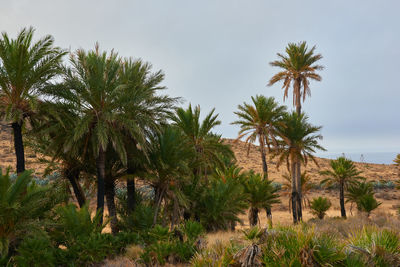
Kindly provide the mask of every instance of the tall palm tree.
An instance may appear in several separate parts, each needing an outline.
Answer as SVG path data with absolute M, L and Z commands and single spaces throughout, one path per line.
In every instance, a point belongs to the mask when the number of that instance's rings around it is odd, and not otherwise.
M 202 122 L 200 119 L 200 106 L 197 106 L 193 109 L 190 103 L 188 109 L 178 108 L 175 115 L 172 118 L 173 124 L 182 131 L 186 141 L 190 147 L 194 150 L 195 155 L 191 166 L 195 175 L 206 177 L 208 172 L 210 172 L 210 166 L 222 166 L 221 154 L 229 157 L 233 157 L 233 153 L 229 146 L 223 143 L 221 136 L 212 133 L 212 129 L 216 126 L 220 125 L 221 121 L 217 120 L 218 114 L 214 114 L 215 109 L 208 113 Z
M 58 75 L 61 69 L 60 64 L 66 52 L 58 47 L 54 47 L 54 37 L 47 35 L 36 42 L 33 42 L 34 29 L 32 27 L 22 29 L 19 33 L 16 39 L 10 39 L 7 33 L 3 32 L 0 41 L 0 114 L 4 117 L 6 121 L 10 121 L 13 129 L 15 154 L 17 163 L 16 168 L 17 173 L 22 173 L 25 169 L 25 162 L 24 147 L 22 135 L 23 126 L 24 122 L 35 114 L 36 101 L 38 96 L 38 90 Z
M 316 72 L 323 69 L 323 66 L 316 64 L 316 62 L 323 58 L 321 54 L 314 54 L 316 46 L 314 46 L 309 50 L 305 41 L 298 43 L 289 43 L 286 49 L 286 54 L 276 53 L 279 59 L 269 63 L 272 67 L 278 67 L 283 70 L 273 76 L 267 85 L 271 86 L 279 81 L 283 81 L 282 89 L 284 90 L 284 100 L 288 97 L 289 89 L 293 82 L 293 104 L 296 108 L 296 113 L 301 114 L 301 97 L 304 101 L 307 95 L 311 96 L 311 92 L 309 86 L 311 80 L 321 81 L 321 76 Z
M 335 160 L 331 160 L 330 163 L 331 170 L 320 171 L 320 174 L 328 177 L 320 182 L 326 186 L 338 185 L 340 192 L 340 198 L 341 216 L 346 219 L 346 214 L 344 198 L 344 192 L 349 186 L 353 185 L 358 181 L 365 179 L 360 176 L 361 172 L 362 171 L 358 171 L 354 163 L 349 159 L 343 156 L 341 156 Z
M 265 96 L 260 95 L 256 95 L 256 97 L 252 97 L 253 105 L 246 103 L 238 106 L 239 111 L 234 112 L 240 119 L 232 123 L 240 126 L 239 135 L 236 140 L 239 140 L 246 137 L 245 142 L 248 146 L 247 153 L 249 153 L 250 145 L 258 139 L 259 143 L 260 153 L 262 162 L 264 178 L 268 179 L 268 167 L 266 157 L 267 152 L 271 149 L 271 142 L 276 144 L 275 138 L 277 134 L 276 129 L 283 115 L 286 110 L 286 106 L 280 106 L 273 97 L 266 98 Z M 267 216 L 270 221 L 272 218 L 271 208 L 267 208 Z
M 277 165 L 278 167 L 285 161 L 292 176 L 292 210 L 294 224 L 302 220 L 302 195 L 301 172 L 301 163 L 307 164 L 308 160 L 310 159 L 318 165 L 318 164 L 313 154 L 318 150 L 325 150 L 319 143 L 323 136 L 317 133 L 323 128 L 320 126 L 313 126 L 308 121 L 308 117 L 303 113 L 299 115 L 295 112 L 287 113 L 283 116 L 283 123 L 279 128 L 279 134 L 282 139 L 281 145 L 275 152 L 278 156 L 278 161 Z
M 231 123 L 241 126 L 237 140 L 239 140 L 246 137 L 245 142 L 248 146 L 247 154 L 249 153 L 250 145 L 258 139 L 260 148 L 260 153 L 262 161 L 264 177 L 268 178 L 268 167 L 266 157 L 268 150 L 266 152 L 266 147 L 270 149 L 271 141 L 276 143 L 275 138 L 277 134 L 276 126 L 277 127 L 286 109 L 287 108 L 278 104 L 273 97 L 266 98 L 265 96 L 259 95 L 252 97 L 253 105 L 246 103 L 238 106 L 239 111 L 235 112 L 239 119 Z
M 127 152 L 124 142 L 127 134 L 136 141 L 143 151 L 147 150 L 147 139 L 153 132 L 158 130 L 161 121 L 165 118 L 177 99 L 157 95 L 158 91 L 164 88 L 159 85 L 164 76 L 161 72 L 151 73 L 151 65 L 140 61 L 123 60 L 113 51 L 109 54 L 100 51 L 97 44 L 95 50 L 89 51 L 79 50 L 70 57 L 71 68 L 65 68 L 64 82 L 47 88 L 43 91 L 52 97 L 52 101 L 60 105 L 69 105 L 79 116 L 77 121 L 67 133 L 69 137 L 64 145 L 65 150 L 72 151 L 77 141 L 85 144 L 82 153 L 92 152 L 96 159 L 97 179 L 97 210 L 104 210 L 106 151 L 110 148 L 114 149 L 123 164 L 127 165 Z M 135 75 L 139 72 L 143 75 Z

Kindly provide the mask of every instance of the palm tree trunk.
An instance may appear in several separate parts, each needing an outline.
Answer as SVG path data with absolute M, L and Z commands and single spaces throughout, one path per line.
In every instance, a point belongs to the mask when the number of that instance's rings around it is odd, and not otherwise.
M 127 211 L 128 213 L 132 213 L 135 210 L 136 206 L 135 184 L 135 180 L 134 176 L 135 170 L 132 166 L 128 166 L 127 172 L 129 176 L 127 179 L 127 184 L 126 182 L 127 188 Z
M 295 225 L 298 221 L 297 210 L 297 185 L 296 187 L 297 174 L 296 176 L 297 170 L 296 163 L 294 155 L 291 155 L 291 180 L 292 184 L 291 187 L 292 191 L 291 198 L 292 208 L 293 222 Z
M 298 221 L 302 221 L 302 193 L 301 174 L 301 163 L 299 159 L 299 157 L 297 157 L 297 162 L 296 166 L 297 170 L 296 174 L 297 178 L 296 184 L 297 186 L 297 217 Z
M 260 140 L 260 151 L 262 162 L 263 170 L 263 174 L 265 179 L 268 179 L 268 167 L 266 159 L 266 155 L 264 142 L 262 140 L 263 137 L 259 136 Z
M 259 135 L 260 151 L 262 162 L 263 167 L 263 171 L 264 179 L 268 179 L 268 167 L 266 159 L 266 154 L 264 141 L 264 137 L 261 135 Z M 271 224 L 272 222 L 272 214 L 271 207 L 266 207 L 266 211 L 267 219 Z
M 159 210 L 164 194 L 164 192 L 167 190 L 164 188 L 159 188 L 159 186 L 156 190 L 155 195 L 155 203 L 154 201 L 155 207 L 155 211 L 153 219 L 153 227 L 156 224 Z
M 131 213 L 135 210 L 136 206 L 135 186 L 135 178 L 128 178 L 127 181 L 127 212 L 130 213 Z
M 80 172 L 79 170 L 71 170 L 73 171 L 68 170 L 64 170 L 65 177 L 67 178 L 73 188 L 74 194 L 77 200 L 80 207 L 82 207 L 86 202 L 86 198 L 83 191 L 81 186 L 78 181 L 78 179 Z
M 252 227 L 257 225 L 258 221 L 258 208 L 251 207 L 249 213 L 249 225 Z
M 14 146 L 16 157 L 17 164 L 16 165 L 16 169 L 17 173 L 21 173 L 21 172 L 25 171 L 25 163 L 24 148 L 22 134 L 22 123 L 14 122 L 12 124 L 14 139 Z
M 294 82 L 295 99 L 294 99 L 296 108 L 296 112 L 299 116 L 301 113 L 301 81 L 300 79 L 296 79 Z
M 100 211 L 101 215 L 100 223 L 104 222 L 103 221 L 104 205 L 105 185 L 105 152 L 102 147 L 100 147 L 98 156 L 96 160 L 97 174 L 97 211 Z
M 113 177 L 108 176 L 105 180 L 105 194 L 107 201 L 107 206 L 110 219 L 110 223 L 111 229 L 113 234 L 115 234 L 119 231 L 118 228 L 118 223 L 116 210 L 115 199 L 115 184 L 112 178 Z
M 346 218 L 346 213 L 344 199 L 344 182 L 342 181 L 340 181 L 340 203 L 341 213 L 341 217 Z

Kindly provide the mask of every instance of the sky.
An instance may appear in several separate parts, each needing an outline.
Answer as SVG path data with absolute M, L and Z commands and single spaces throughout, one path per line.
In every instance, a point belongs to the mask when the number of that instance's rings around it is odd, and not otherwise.
M 172 96 L 180 96 L 185 100 L 184 104 L 200 105 L 204 115 L 215 107 L 222 124 L 215 129 L 226 138 L 237 137 L 238 127 L 230 124 L 235 118 L 234 112 L 239 104 L 251 101 L 251 97 L 260 94 L 274 97 L 281 103 L 292 109 L 292 98 L 283 102 L 283 92 L 279 83 L 271 87 L 266 86 L 269 80 L 279 70 L 270 66 L 269 62 L 277 59 L 276 53 L 282 53 L 289 42 L 306 41 L 310 47 L 316 45 L 316 52 L 322 54 L 323 58 L 320 62 L 326 68 L 320 72 L 322 82 L 311 82 L 312 96 L 306 99 L 303 108 L 310 118 L 311 123 L 322 126 L 323 146 L 331 153 L 400 152 L 400 124 L 398 120 L 400 63 L 399 1 L 343 0 L 328 1 L 314 0 L 293 1 L 277 0 L 205 0 L 201 1 L 179 0 L 114 1 L 52 0 L 0 0 L 0 30 L 14 37 L 21 28 L 29 26 L 36 28 L 35 37 L 40 38 L 47 34 L 54 35 L 56 45 L 73 51 L 79 48 L 92 49 L 96 41 L 104 51 L 113 49 L 125 57 L 141 58 L 153 64 L 154 71 L 162 69 L 166 76 L 163 85 L 169 88 L 165 92 Z

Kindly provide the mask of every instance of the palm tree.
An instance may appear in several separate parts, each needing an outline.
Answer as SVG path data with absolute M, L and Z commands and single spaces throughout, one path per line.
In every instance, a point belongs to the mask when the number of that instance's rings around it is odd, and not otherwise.
M 270 80 L 268 85 L 271 86 L 279 81 L 283 81 L 282 89 L 284 89 L 284 101 L 288 96 L 288 92 L 293 82 L 293 104 L 296 108 L 296 113 L 301 114 L 301 97 L 304 101 L 307 95 L 312 95 L 309 86 L 311 80 L 321 81 L 321 77 L 317 72 L 318 70 L 322 70 L 324 67 L 315 63 L 322 58 L 322 54 L 314 54 L 315 46 L 310 49 L 308 49 L 306 42 L 301 42 L 299 43 L 289 43 L 286 49 L 286 55 L 277 53 L 279 60 L 276 60 L 270 63 L 271 66 L 280 68 L 283 70 L 273 76 Z
M 250 145 L 258 139 L 263 168 L 264 177 L 268 178 L 268 167 L 266 159 L 266 155 L 268 151 L 265 150 L 266 145 L 268 149 L 270 149 L 271 141 L 276 143 L 275 136 L 277 135 L 276 128 L 287 108 L 279 105 L 273 97 L 266 98 L 265 96 L 259 95 L 252 97 L 253 105 L 246 103 L 238 106 L 239 111 L 234 112 L 240 119 L 232 123 L 240 126 L 239 134 L 236 140 L 239 140 L 246 137 L 245 142 L 248 146 L 247 153 L 249 153 Z
M 356 181 L 348 187 L 347 190 L 345 197 L 346 197 L 346 203 L 350 202 L 351 204 L 350 208 L 350 212 L 352 215 L 352 210 L 353 204 L 357 204 L 357 209 L 360 210 L 359 204 L 359 200 L 365 195 L 372 194 L 374 194 L 373 185 L 372 183 L 364 181 L 360 182 Z
M 160 124 L 166 117 L 176 100 L 165 96 L 158 96 L 157 92 L 163 88 L 159 84 L 163 79 L 162 72 L 150 73 L 151 65 L 139 61 L 123 60 L 114 52 L 108 53 L 99 51 L 97 44 L 95 50 L 87 52 L 80 50 L 70 56 L 71 68 L 66 68 L 63 76 L 64 82 L 47 88 L 43 91 L 52 97 L 52 101 L 59 105 L 69 105 L 79 116 L 77 121 L 67 133 L 68 137 L 64 147 L 65 151 L 72 151 L 77 142 L 84 142 L 83 155 L 91 151 L 96 160 L 97 178 L 97 210 L 104 210 L 106 152 L 110 148 L 114 149 L 123 164 L 127 165 L 127 153 L 124 141 L 127 134 L 136 141 L 143 151 L 147 150 L 147 139 L 153 132 L 158 130 Z M 141 76 L 136 74 L 140 72 Z
M 319 197 L 313 199 L 310 206 L 312 214 L 317 216 L 318 218 L 322 220 L 325 216 L 326 215 L 326 211 L 331 207 L 331 203 L 329 199 L 324 197 Z
M 212 129 L 216 126 L 220 125 L 221 121 L 217 120 L 218 114 L 214 114 L 215 109 L 208 113 L 204 119 L 200 122 L 200 106 L 196 106 L 193 110 L 190 103 L 188 109 L 178 108 L 175 115 L 172 118 L 173 124 L 182 131 L 186 141 L 190 147 L 194 150 L 195 156 L 191 166 L 193 170 L 193 174 L 199 176 L 204 174 L 205 178 L 210 171 L 210 167 L 217 166 L 223 167 L 223 163 L 221 159 L 221 154 L 229 157 L 233 157 L 233 153 L 229 146 L 223 143 L 221 136 L 212 133 Z
M 10 121 L 13 129 L 15 154 L 17 163 L 16 168 L 17 173 L 22 173 L 25 169 L 25 162 L 24 147 L 22 133 L 24 122 L 35 115 L 35 110 L 39 89 L 49 82 L 59 74 L 61 69 L 60 64 L 66 52 L 58 47 L 54 47 L 54 38 L 48 35 L 34 43 L 33 40 L 34 28 L 23 28 L 19 33 L 16 39 L 10 39 L 7 33 L 3 32 L 0 41 L 0 115 L 4 116 L 6 121 Z
M 363 177 L 359 176 L 361 172 L 357 170 L 357 169 L 353 162 L 345 157 L 341 156 L 335 160 L 330 160 L 330 165 L 332 170 L 327 170 L 320 172 L 321 175 L 329 177 L 321 181 L 321 184 L 328 186 L 338 185 L 340 190 L 340 198 L 341 216 L 346 219 L 346 214 L 344 198 L 344 191 L 351 185 L 355 184 L 356 181 L 364 179 Z
M 308 121 L 308 117 L 303 113 L 299 115 L 295 112 L 287 113 L 283 116 L 283 123 L 279 128 L 279 134 L 282 140 L 281 145 L 275 152 L 278 157 L 277 168 L 285 161 L 292 176 L 292 208 L 294 224 L 302 220 L 302 195 L 301 172 L 301 163 L 307 164 L 309 159 L 313 160 L 318 167 L 318 163 L 313 155 L 317 150 L 326 150 L 318 143 L 323 137 L 318 133 L 322 127 L 320 126 L 313 126 Z
M 92 168 L 90 162 L 94 159 L 86 158 L 82 158 L 79 152 L 84 149 L 84 143 L 82 142 L 75 144 L 73 152 L 64 150 L 64 145 L 69 137 L 65 133 L 71 126 L 75 124 L 79 117 L 69 106 L 57 105 L 50 102 L 41 102 L 37 113 L 40 120 L 36 121 L 31 125 L 32 129 L 27 136 L 27 145 L 38 154 L 43 156 L 40 161 L 47 163 L 45 174 L 57 171 L 61 172 L 61 176 L 69 181 L 79 205 L 81 208 L 86 202 L 86 198 L 79 181 L 80 174 L 84 172 L 90 173 Z M 90 156 L 88 153 L 86 156 Z
M 249 171 L 247 179 L 243 179 L 244 193 L 248 196 L 248 200 L 250 208 L 249 215 L 249 222 L 250 226 L 255 226 L 258 222 L 258 214 L 260 209 L 267 208 L 271 208 L 272 204 L 279 203 L 279 195 L 276 193 L 278 189 L 272 186 L 272 181 L 264 179 L 262 175 L 254 173 L 253 171 Z
M 256 95 L 256 97 L 252 97 L 253 105 L 245 103 L 238 106 L 239 112 L 234 112 L 240 119 L 231 123 L 240 125 L 239 135 L 236 140 L 239 140 L 246 137 L 245 142 L 248 145 L 247 154 L 250 150 L 250 145 L 258 139 L 259 143 L 261 159 L 262 159 L 263 173 L 265 178 L 268 179 L 268 167 L 266 157 L 267 152 L 271 149 L 271 142 L 276 143 L 275 137 L 277 134 L 276 129 L 283 115 L 286 110 L 286 106 L 280 106 L 273 97 L 266 98 L 265 96 L 260 95 Z M 267 212 L 267 216 L 269 220 L 272 220 L 271 210 L 268 207 Z M 267 145 L 267 151 L 265 150 Z
M 155 190 L 154 206 L 155 210 L 153 224 L 155 224 L 162 201 L 166 198 L 172 201 L 177 201 L 176 192 L 179 188 L 179 182 L 191 173 L 188 166 L 189 160 L 192 156 L 192 152 L 186 143 L 182 142 L 182 134 L 179 129 L 171 126 L 166 126 L 162 133 L 157 135 L 152 142 L 152 147 L 149 156 L 150 161 L 149 168 L 149 173 L 147 179 Z M 174 214 L 174 221 L 176 221 L 177 214 Z

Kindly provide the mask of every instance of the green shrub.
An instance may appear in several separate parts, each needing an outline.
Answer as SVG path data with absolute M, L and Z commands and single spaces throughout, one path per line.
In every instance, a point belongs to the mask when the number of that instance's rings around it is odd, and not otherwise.
M 373 194 L 367 194 L 363 196 L 358 200 L 358 203 L 357 203 L 360 210 L 367 213 L 367 217 L 369 217 L 371 212 L 382 204 L 383 203 L 379 203 L 375 198 Z
M 224 267 L 233 266 L 232 263 L 234 263 L 234 255 L 244 246 L 236 242 L 231 241 L 228 245 L 218 242 L 209 248 L 203 250 L 198 252 L 194 255 L 190 261 L 191 266 L 196 267 L 206 267 L 215 266 Z
M 11 178 L 8 171 L 4 175 L 0 168 L 0 258 L 4 259 L 8 257 L 9 247 L 15 252 L 18 244 L 27 236 L 39 234 L 44 234 L 44 230 L 49 224 L 50 220 L 47 219 L 52 216 L 50 213 L 56 205 L 62 202 L 65 195 L 57 185 L 47 186 L 40 186 L 32 182 L 32 177 L 31 172 L 26 171 Z
M 366 261 L 376 266 L 399 266 L 400 262 L 400 237 L 398 233 L 385 229 L 381 230 L 374 227 L 368 226 L 370 227 L 364 227 L 362 230 L 353 232 L 350 237 L 348 241 L 350 246 L 354 252 L 366 257 Z
M 225 182 L 220 179 L 215 179 L 209 182 L 211 183 L 205 189 L 191 201 L 195 203 L 192 214 L 198 216 L 200 221 L 206 230 L 212 231 L 229 229 L 233 223 L 241 222 L 239 215 L 244 213 L 248 206 L 247 201 L 247 197 L 243 192 L 242 185 L 237 181 L 233 179 L 227 179 Z
M 41 235 L 39 236 L 29 237 L 23 240 L 19 246 L 17 251 L 17 255 L 14 259 L 15 263 L 19 266 L 23 267 L 25 266 L 40 267 L 55 266 L 55 250 L 52 245 L 49 239 L 46 235 Z
M 326 211 L 331 207 L 331 203 L 329 199 L 324 197 L 317 197 L 319 198 L 315 198 L 311 201 L 310 206 L 312 214 L 317 216 L 319 219 L 323 219 L 326 214 Z
M 196 242 L 205 230 L 199 222 L 188 221 L 177 227 L 172 231 L 165 227 L 157 225 L 152 229 L 150 229 L 148 242 L 141 257 L 142 261 L 148 264 L 158 264 L 163 265 L 169 260 L 171 264 L 178 262 L 188 262 L 194 255 L 197 251 Z

